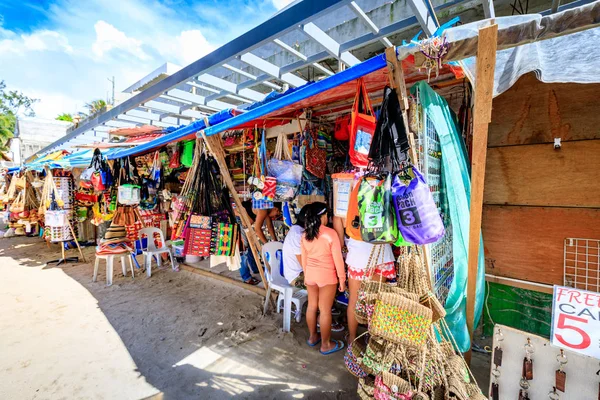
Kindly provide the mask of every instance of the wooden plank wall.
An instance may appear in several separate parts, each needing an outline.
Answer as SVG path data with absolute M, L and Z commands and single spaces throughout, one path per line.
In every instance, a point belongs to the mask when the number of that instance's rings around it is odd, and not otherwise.
M 533 73 L 524 76 L 508 91 L 494 99 L 489 135 L 482 225 L 486 259 L 486 272 L 494 275 L 548 284 L 563 284 L 563 242 L 568 237 L 600 239 L 600 97 L 600 85 L 556 84 L 545 84 L 538 81 Z M 554 150 L 553 144 L 555 137 L 561 137 L 562 149 Z

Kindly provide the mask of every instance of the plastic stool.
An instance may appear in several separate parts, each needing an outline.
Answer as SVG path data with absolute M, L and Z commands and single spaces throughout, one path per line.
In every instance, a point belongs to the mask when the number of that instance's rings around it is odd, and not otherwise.
M 128 275 L 125 263 L 125 259 L 128 259 L 131 272 L 132 280 L 134 277 L 134 273 L 133 264 L 129 253 L 120 253 L 118 254 L 100 255 L 96 255 L 93 277 L 94 283 L 97 279 L 97 274 L 98 272 L 100 259 L 104 259 L 106 262 L 106 282 L 107 286 L 112 286 L 113 270 L 113 261 L 115 256 L 119 256 L 121 260 L 122 270 L 124 276 Z

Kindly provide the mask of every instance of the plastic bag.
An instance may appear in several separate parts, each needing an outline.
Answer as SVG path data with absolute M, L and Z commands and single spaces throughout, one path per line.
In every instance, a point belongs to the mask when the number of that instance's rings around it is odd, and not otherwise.
M 362 240 L 373 244 L 388 243 L 395 243 L 398 238 L 398 227 L 396 223 L 391 191 L 391 174 L 386 174 L 386 176 L 367 176 L 361 181 L 358 193 L 358 206 L 359 210 L 361 227 L 360 229 Z
M 442 219 L 430 191 L 429 187 L 424 178 L 417 168 L 413 166 L 413 171 L 415 178 L 406 186 L 400 179 L 396 178 L 392 188 L 393 201 L 400 231 L 405 239 L 415 244 L 422 245 L 436 242 L 444 235 L 445 231 Z
M 288 186 L 297 186 L 301 184 L 303 168 L 303 166 L 292 161 L 292 157 L 287 144 L 287 138 L 285 134 L 281 134 L 278 136 L 274 156 L 268 161 L 267 168 L 268 174 L 277 179 L 277 184 L 285 184 Z

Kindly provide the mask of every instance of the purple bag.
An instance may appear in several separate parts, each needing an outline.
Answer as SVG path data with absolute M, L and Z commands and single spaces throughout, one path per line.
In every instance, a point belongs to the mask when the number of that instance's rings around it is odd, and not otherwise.
M 445 231 L 442 219 L 439 213 L 430 191 L 429 187 L 421 173 L 413 166 L 413 170 L 415 177 L 407 186 L 402 183 L 400 179 L 396 177 L 392 186 L 392 193 L 394 206 L 396 213 L 398 226 L 403 238 L 407 241 L 419 245 L 429 244 L 437 241 L 444 235 Z

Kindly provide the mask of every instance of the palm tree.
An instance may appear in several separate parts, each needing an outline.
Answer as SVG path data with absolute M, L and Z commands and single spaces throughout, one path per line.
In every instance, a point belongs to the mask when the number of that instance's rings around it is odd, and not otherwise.
M 85 104 L 85 106 L 89 111 L 89 115 L 93 115 L 103 110 L 107 105 L 106 101 L 105 101 L 101 99 L 97 99 L 99 100 L 94 100 L 90 102 Z
M 73 118 L 72 114 L 67 113 L 63 113 L 59 115 L 54 119 L 62 121 L 73 122 Z

